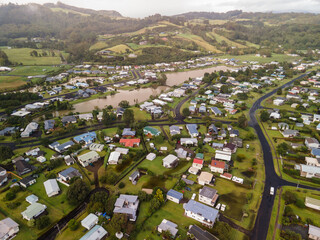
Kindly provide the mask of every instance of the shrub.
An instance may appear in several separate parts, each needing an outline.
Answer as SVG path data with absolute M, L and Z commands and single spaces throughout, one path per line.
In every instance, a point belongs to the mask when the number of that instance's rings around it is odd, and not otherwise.
M 297 201 L 297 197 L 295 193 L 288 191 L 286 191 L 283 195 L 283 197 L 285 201 L 286 204 L 291 204 L 296 202 Z
M 15 201 L 17 202 L 11 202 L 7 204 L 7 207 L 10 209 L 15 209 L 22 204 L 20 203 L 22 202 Z
M 119 188 L 121 189 L 125 187 L 125 183 L 121 182 L 119 184 Z
M 6 192 L 5 199 L 6 201 L 10 201 L 16 198 L 16 193 L 11 191 L 10 190 L 7 194 Z
M 38 218 L 37 218 L 35 222 L 37 229 L 40 230 L 48 226 L 50 222 L 50 220 L 48 216 L 43 216 Z
M 79 221 L 78 223 L 75 219 L 71 219 L 68 224 L 68 228 L 72 231 L 73 231 L 77 230 L 79 226 Z
M 295 203 L 296 206 L 300 208 L 305 208 L 306 207 L 304 201 L 301 199 L 297 199 Z

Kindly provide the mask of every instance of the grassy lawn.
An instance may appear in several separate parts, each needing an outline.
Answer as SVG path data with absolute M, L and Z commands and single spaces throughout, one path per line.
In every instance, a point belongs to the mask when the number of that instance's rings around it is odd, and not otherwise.
M 61 60 L 59 56 L 60 52 L 60 51 L 56 50 L 52 50 L 55 52 L 55 56 L 54 57 L 50 56 L 40 57 L 30 56 L 30 52 L 34 50 L 41 54 L 44 51 L 41 49 L 21 48 L 17 48 L 7 49 L 3 48 L 2 50 L 7 54 L 10 61 L 24 64 L 25 65 L 49 65 L 60 64 Z M 47 53 L 51 51 L 51 50 L 43 50 L 47 52 Z
M 15 76 L 1 76 L 0 74 L 0 90 L 11 89 L 17 88 L 26 84 L 26 82 L 27 78 L 23 77 Z
M 97 42 L 91 46 L 90 45 L 90 50 L 98 50 L 103 49 L 108 47 L 108 44 L 102 41 L 99 41 Z
M 114 46 L 107 49 L 108 50 L 118 53 L 126 53 L 126 50 L 128 50 L 132 51 L 132 49 L 126 45 L 124 44 L 121 44 Z
M 141 111 L 140 108 L 134 107 L 129 108 L 132 109 L 134 111 L 134 115 L 135 121 L 140 121 L 151 120 L 151 114 L 150 114 L 145 111 Z

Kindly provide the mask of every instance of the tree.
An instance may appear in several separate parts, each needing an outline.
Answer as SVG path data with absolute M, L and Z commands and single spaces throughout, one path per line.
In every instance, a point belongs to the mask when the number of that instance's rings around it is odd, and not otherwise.
M 115 213 L 117 214 L 114 214 L 110 222 L 110 226 L 113 227 L 111 228 L 117 232 L 119 232 L 125 230 L 127 225 L 128 219 L 126 215 L 125 214 L 121 214 Z
M 90 190 L 86 183 L 81 179 L 77 179 L 76 181 L 69 186 L 67 193 L 67 197 L 68 201 L 72 204 L 77 204 L 83 201 L 84 201 Z
M 186 116 L 190 116 L 190 110 L 188 108 L 184 108 L 182 111 L 183 116 L 188 117 Z
M 163 203 L 164 202 L 164 198 L 163 193 L 161 190 L 162 189 L 157 189 L 157 190 L 155 194 L 154 198 L 158 199 L 160 203 Z
M 222 85 L 220 90 L 222 94 L 223 93 L 229 93 L 229 87 L 226 85 Z
M 127 109 L 124 111 L 123 118 L 123 119 L 127 126 L 128 125 L 131 123 L 134 123 L 134 113 L 132 109 Z
M 107 174 L 105 174 L 102 176 L 100 178 L 101 183 L 113 184 L 117 181 L 117 177 L 116 173 L 112 172 L 111 172 Z
M 48 216 L 42 216 L 40 217 L 35 220 L 37 229 L 40 230 L 46 227 L 50 224 L 50 220 Z
M 166 74 L 162 73 L 161 73 L 159 78 L 158 79 L 159 84 L 164 86 L 165 85 L 166 85 L 167 78 Z
M 269 120 L 270 118 L 269 114 L 266 110 L 262 110 L 264 111 L 261 111 L 260 118 L 262 122 L 265 122 Z
M 71 219 L 68 224 L 68 228 L 72 231 L 73 231 L 77 230 L 80 224 L 75 219 Z
M 239 100 L 247 100 L 248 98 L 248 97 L 247 93 L 238 93 L 237 96 Z
M 13 152 L 11 148 L 7 146 L 0 146 L 0 162 L 1 162 L 12 157 L 13 156 Z
M 282 95 L 282 88 L 278 88 L 277 91 L 277 95 Z
M 285 202 L 287 205 L 290 204 L 294 203 L 297 201 L 297 197 L 296 194 L 290 191 L 286 191 L 283 195 L 283 199 L 284 197 Z
M 120 107 L 124 108 L 128 108 L 130 105 L 128 101 L 127 100 L 123 100 L 117 105 Z
M 238 126 L 241 128 L 246 128 L 248 125 L 248 121 L 245 115 L 243 113 L 238 119 Z

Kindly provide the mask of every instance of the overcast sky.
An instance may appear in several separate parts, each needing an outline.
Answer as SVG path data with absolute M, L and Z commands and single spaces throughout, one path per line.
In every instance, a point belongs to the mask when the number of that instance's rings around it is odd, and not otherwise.
M 63 3 L 79 7 L 88 8 L 99 10 L 115 10 L 119 12 L 124 16 L 133 17 L 143 17 L 158 13 L 165 15 L 171 15 L 193 11 L 207 11 L 222 12 L 240 9 L 244 11 L 261 12 L 271 11 L 276 12 L 305 12 L 320 13 L 320 0 L 62 0 Z M 0 3 L 6 3 L 10 2 L 19 4 L 23 4 L 32 2 L 41 4 L 49 2 L 58 2 L 55 0 L 0 0 Z

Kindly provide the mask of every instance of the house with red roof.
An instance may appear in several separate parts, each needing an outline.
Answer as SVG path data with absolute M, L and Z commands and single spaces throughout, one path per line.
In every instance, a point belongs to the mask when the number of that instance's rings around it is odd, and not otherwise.
M 204 160 L 198 158 L 194 158 L 193 162 L 192 167 L 199 169 L 202 169 L 204 161 Z
M 212 160 L 212 161 L 209 167 L 210 167 L 211 171 L 214 172 L 221 173 L 222 175 L 227 168 L 227 166 L 226 162 L 222 161 Z
M 140 139 L 120 139 L 120 142 L 119 143 L 124 146 L 127 147 L 138 147 L 140 144 Z

